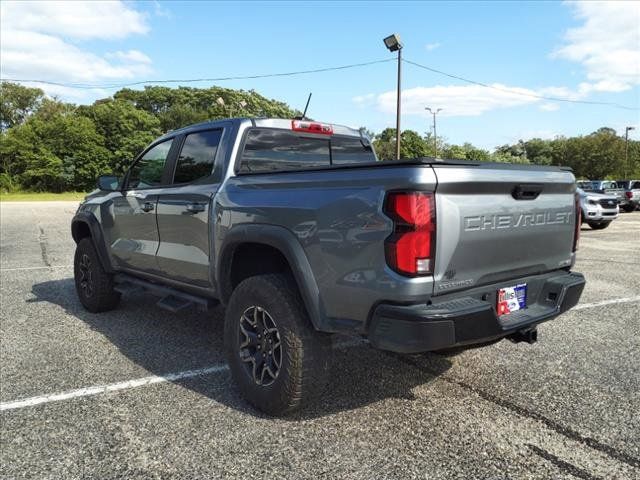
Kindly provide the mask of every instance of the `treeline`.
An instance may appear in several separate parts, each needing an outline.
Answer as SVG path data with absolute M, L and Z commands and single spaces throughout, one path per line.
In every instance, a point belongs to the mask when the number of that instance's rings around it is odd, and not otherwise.
M 290 118 L 300 114 L 282 102 L 268 99 L 255 92 L 214 87 L 202 89 L 185 87 L 173 88 L 153 86 L 140 90 L 122 89 L 109 98 L 97 101 L 91 105 L 75 105 L 46 97 L 42 90 L 4 81 L 0 86 L 0 191 L 28 190 L 58 192 L 71 190 L 80 191 L 92 189 L 97 176 L 106 173 L 122 174 L 132 160 L 145 146 L 162 133 L 201 121 L 238 116 L 260 116 Z M 590 135 L 550 140 L 535 139 L 497 147 L 493 153 L 469 144 L 453 145 L 438 137 L 437 153 L 439 157 L 491 161 L 561 165 L 571 166 L 579 178 L 605 178 L 640 177 L 640 142 L 629 141 L 628 163 L 625 164 L 625 141 L 610 128 L 602 128 Z M 432 134 L 421 135 L 410 130 L 402 131 L 402 158 L 436 155 Z M 395 129 L 387 129 L 377 135 L 367 132 L 372 137 L 379 157 L 386 161 L 395 157 Z
M 571 167 L 577 178 L 592 179 L 640 179 L 640 141 L 628 141 L 628 160 L 625 153 L 625 137 L 617 134 L 614 129 L 603 127 L 588 135 L 573 137 L 559 136 L 551 140 L 535 138 L 510 145 L 497 146 L 492 153 L 468 143 L 461 145 L 448 144 L 444 138 L 437 137 L 437 154 L 439 158 L 548 165 L 558 165 Z M 436 156 L 436 147 L 432 133 L 427 133 L 424 137 L 412 130 L 404 130 L 401 139 L 401 158 L 425 156 Z M 374 145 L 379 158 L 386 160 L 395 159 L 395 129 L 388 128 L 374 137 Z
M 122 89 L 109 98 L 97 101 L 91 105 L 74 105 L 46 97 L 42 89 L 25 87 L 16 83 L 3 82 L 0 86 L 1 103 L 0 110 L 0 189 L 4 191 L 27 190 L 56 192 L 69 191 L 87 191 L 94 187 L 97 176 L 111 172 L 122 174 L 135 156 L 156 137 L 171 130 L 210 119 L 217 119 L 235 116 L 261 116 L 291 118 L 299 113 L 289 108 L 285 103 L 268 99 L 253 91 L 235 90 L 217 87 L 203 89 L 183 87 L 175 88 L 152 86 L 141 90 Z

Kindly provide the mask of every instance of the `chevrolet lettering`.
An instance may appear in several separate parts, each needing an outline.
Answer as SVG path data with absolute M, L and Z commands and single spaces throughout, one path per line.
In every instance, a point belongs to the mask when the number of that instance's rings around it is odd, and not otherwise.
M 547 212 L 531 213 L 509 214 L 483 215 L 464 217 L 464 227 L 465 231 L 491 230 L 539 226 L 543 225 L 564 224 L 570 224 L 572 220 L 573 211 L 560 211 L 556 212 Z

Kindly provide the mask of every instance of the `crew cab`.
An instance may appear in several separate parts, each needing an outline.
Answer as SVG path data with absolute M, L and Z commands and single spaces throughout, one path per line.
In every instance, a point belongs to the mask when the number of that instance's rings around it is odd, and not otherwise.
M 403 353 L 439 351 L 485 344 L 506 338 L 534 343 L 538 326 L 577 305 L 586 280 L 573 270 L 580 227 L 580 214 L 574 176 L 569 169 L 551 166 L 530 166 L 422 158 L 379 162 L 368 138 L 348 127 L 300 119 L 242 118 L 203 123 L 168 133 L 155 141 L 137 157 L 124 177 L 99 177 L 97 190 L 86 197 L 72 221 L 72 235 L 77 244 L 74 262 L 75 284 L 81 304 L 92 313 L 116 308 L 122 294 L 141 287 L 161 297 L 158 306 L 177 312 L 194 305 L 206 309 L 220 301 L 225 307 L 224 341 L 231 373 L 241 392 L 254 406 L 270 414 L 285 414 L 321 395 L 330 374 L 331 344 L 335 333 L 365 337 L 374 348 Z

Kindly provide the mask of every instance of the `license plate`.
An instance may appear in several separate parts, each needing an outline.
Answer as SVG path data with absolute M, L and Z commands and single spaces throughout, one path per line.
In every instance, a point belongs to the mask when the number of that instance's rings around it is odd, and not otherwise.
M 499 289 L 497 297 L 497 312 L 499 316 L 508 314 L 515 311 L 525 309 L 526 307 L 526 294 L 527 284 L 520 284 L 518 285 Z

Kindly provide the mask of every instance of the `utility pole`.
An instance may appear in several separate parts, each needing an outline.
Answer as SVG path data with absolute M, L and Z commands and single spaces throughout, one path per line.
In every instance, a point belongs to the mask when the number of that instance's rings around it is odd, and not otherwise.
M 628 166 L 628 135 L 630 130 L 634 130 L 636 128 L 632 126 L 627 126 L 625 129 L 625 162 L 623 170 L 623 176 L 626 181 L 626 175 Z
M 401 132 L 400 128 L 401 108 L 401 67 L 402 59 L 401 57 L 402 45 L 400 41 L 400 36 L 397 34 L 393 34 L 383 39 L 385 45 L 389 51 L 393 52 L 397 51 L 397 104 L 396 127 L 396 159 L 399 160 L 400 158 Z
M 433 118 L 433 122 L 434 144 L 434 157 L 437 158 L 437 140 L 436 121 L 436 115 L 443 110 L 441 109 L 443 108 L 438 108 L 438 109 L 434 111 L 429 107 L 425 107 L 425 111 L 426 110 L 432 114 Z

